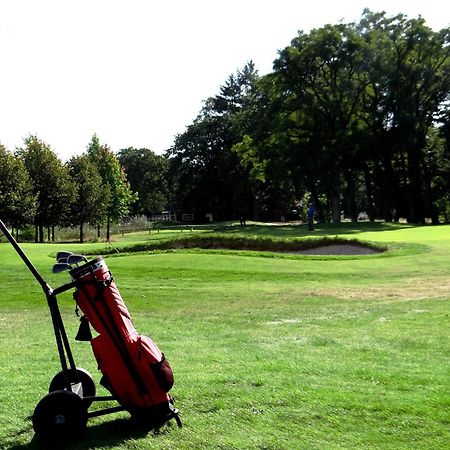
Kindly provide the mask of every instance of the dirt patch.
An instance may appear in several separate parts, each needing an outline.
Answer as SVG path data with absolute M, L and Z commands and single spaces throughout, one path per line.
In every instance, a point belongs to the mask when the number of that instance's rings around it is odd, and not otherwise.
M 381 251 L 365 247 L 349 244 L 342 244 L 338 245 L 320 246 L 315 248 L 304 250 L 298 252 L 299 254 L 320 255 L 364 255 L 381 253 Z
M 437 299 L 450 299 L 450 280 L 444 277 L 434 278 L 407 279 L 402 283 L 385 285 L 352 287 L 326 288 L 304 289 L 303 296 L 327 296 L 339 299 L 348 300 L 355 299 L 360 300 L 365 299 L 372 300 L 395 301 Z

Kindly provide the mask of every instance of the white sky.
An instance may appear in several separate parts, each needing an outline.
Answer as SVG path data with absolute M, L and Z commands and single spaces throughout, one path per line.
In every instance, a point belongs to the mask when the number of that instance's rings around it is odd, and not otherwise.
M 326 24 L 359 20 L 365 7 L 392 15 L 402 12 L 411 17 L 421 16 L 436 30 L 450 26 L 450 3 L 442 0 L 307 0 L 121 0 L 0 0 L 0 142 L 11 150 L 21 146 L 26 135 L 37 134 L 63 159 L 84 152 L 94 132 L 115 151 L 128 147 L 145 147 L 159 153 L 171 146 L 175 135 L 184 131 L 200 111 L 202 101 L 217 94 L 228 77 L 252 59 L 261 75 L 270 71 L 278 50 L 287 46 L 299 30 L 308 31 Z

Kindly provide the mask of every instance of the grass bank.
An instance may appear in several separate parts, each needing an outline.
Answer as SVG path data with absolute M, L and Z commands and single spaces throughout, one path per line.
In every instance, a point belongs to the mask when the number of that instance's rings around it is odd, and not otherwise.
M 341 245 L 352 245 L 372 249 L 376 251 L 382 252 L 387 250 L 387 246 L 371 242 L 365 242 L 352 238 L 344 238 L 336 236 L 327 236 L 304 238 L 285 238 L 273 236 L 254 236 L 246 234 L 204 233 L 195 233 L 197 234 L 179 235 L 174 238 L 161 239 L 144 242 L 136 242 L 132 244 L 120 246 L 120 251 L 128 253 L 159 250 L 178 249 L 190 249 L 194 248 L 205 249 L 220 249 L 276 252 L 299 252 L 324 246 Z M 112 254 L 117 253 L 117 249 L 111 248 L 106 251 L 106 254 Z

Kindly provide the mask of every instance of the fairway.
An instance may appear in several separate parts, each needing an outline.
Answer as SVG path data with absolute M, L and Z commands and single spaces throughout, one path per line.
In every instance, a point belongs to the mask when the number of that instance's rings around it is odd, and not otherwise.
M 337 236 L 388 245 L 387 253 L 359 256 L 310 256 L 264 252 L 191 249 L 124 253 L 107 256 L 107 262 L 139 332 L 151 336 L 166 355 L 176 375 L 172 392 L 185 427 L 179 430 L 173 422 L 155 432 L 131 423 L 127 412 L 91 419 L 84 437 L 63 447 L 70 449 L 281 449 L 448 449 L 450 418 L 450 317 L 450 226 L 422 227 L 388 224 L 346 224 L 318 227 L 313 236 Z M 34 439 L 30 417 L 38 401 L 46 394 L 50 380 L 60 368 L 47 306 L 39 286 L 3 237 L 0 246 L 0 380 L 0 449 L 40 449 Z M 101 253 L 109 248 L 98 244 L 23 244 L 23 248 L 53 288 L 68 280 L 67 275 L 50 273 L 56 251 L 65 250 Z M 89 343 L 72 341 L 79 326 L 70 292 L 59 297 L 61 309 L 78 365 L 90 371 L 97 383 L 100 377 Z M 229 226 L 223 233 L 287 239 L 311 237 L 295 225 L 282 227 L 255 225 L 244 228 Z M 165 238 L 169 235 L 207 234 L 210 229 L 166 233 L 136 233 L 114 237 L 114 245 L 119 251 L 130 244 Z

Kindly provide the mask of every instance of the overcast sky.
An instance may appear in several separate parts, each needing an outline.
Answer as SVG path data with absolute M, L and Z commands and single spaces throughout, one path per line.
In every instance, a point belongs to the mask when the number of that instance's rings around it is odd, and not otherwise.
M 308 31 L 328 23 L 358 21 L 365 7 L 393 15 L 402 12 L 411 17 L 421 16 L 436 30 L 450 26 L 450 2 L 439 0 L 329 0 L 164 0 L 0 0 L 0 142 L 11 150 L 21 146 L 26 135 L 35 134 L 49 145 L 63 160 L 83 152 L 94 133 L 115 151 L 128 147 L 146 147 L 160 154 L 171 146 L 175 135 L 183 132 L 196 116 L 204 100 L 217 94 L 228 77 L 252 59 L 261 75 L 270 71 L 278 50 L 287 46 L 299 30 Z

